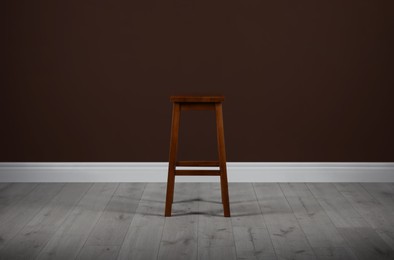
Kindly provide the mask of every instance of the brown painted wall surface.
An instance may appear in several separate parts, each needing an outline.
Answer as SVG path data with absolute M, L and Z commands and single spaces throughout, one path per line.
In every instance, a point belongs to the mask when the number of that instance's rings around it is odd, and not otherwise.
M 0 161 L 5 162 L 96 162 L 103 161 L 112 162 L 167 161 L 171 115 L 170 94 L 222 94 L 226 96 L 224 104 L 224 119 L 228 161 L 297 162 L 361 161 L 374 162 L 394 161 L 394 15 L 394 1 L 343 0 L 339 1 L 278 0 L 260 1 L 208 0 L 190 1 L 186 0 L 60 1 L 7 1 L 2 3 L 2 42 L 3 46 L 0 103 Z M 216 159 L 216 144 L 213 113 L 205 111 L 188 111 L 181 116 L 180 159 Z

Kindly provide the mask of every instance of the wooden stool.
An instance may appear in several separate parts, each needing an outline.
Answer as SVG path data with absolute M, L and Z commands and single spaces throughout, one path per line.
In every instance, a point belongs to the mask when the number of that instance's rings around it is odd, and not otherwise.
M 222 103 L 224 100 L 224 96 L 171 96 L 170 99 L 173 104 L 170 149 L 167 188 L 165 214 L 166 217 L 171 216 L 175 180 L 175 176 L 220 176 L 222 203 L 225 217 L 230 217 L 230 213 L 227 176 L 225 146 L 222 107 Z M 176 161 L 177 153 L 180 113 L 181 110 L 215 110 L 216 114 L 217 140 L 219 161 Z M 177 170 L 175 166 L 219 167 L 219 170 Z

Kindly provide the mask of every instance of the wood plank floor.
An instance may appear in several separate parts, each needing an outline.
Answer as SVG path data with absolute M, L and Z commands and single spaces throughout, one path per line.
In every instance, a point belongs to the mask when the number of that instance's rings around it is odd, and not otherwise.
M 394 183 L 230 183 L 229 188 L 232 218 L 224 218 L 220 196 L 220 185 L 216 183 L 176 183 L 172 218 L 163 217 L 166 187 L 163 183 L 0 183 L 0 259 L 193 259 L 373 259 L 394 259 Z

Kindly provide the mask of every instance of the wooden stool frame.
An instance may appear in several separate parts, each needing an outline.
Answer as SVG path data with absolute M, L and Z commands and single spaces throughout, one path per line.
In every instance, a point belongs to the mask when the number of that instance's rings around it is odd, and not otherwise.
M 223 120 L 222 103 L 224 100 L 224 96 L 171 96 L 170 100 L 173 102 L 170 146 L 166 200 L 165 211 L 165 217 L 171 217 L 172 206 L 174 194 L 175 176 L 220 176 L 221 190 L 221 195 L 224 213 L 224 217 L 230 217 L 230 212 L 226 161 L 226 157 Z M 219 161 L 177 161 L 177 154 L 179 130 L 180 114 L 182 110 L 214 110 L 216 114 L 217 144 Z M 219 167 L 219 170 L 177 170 L 175 166 L 215 167 Z

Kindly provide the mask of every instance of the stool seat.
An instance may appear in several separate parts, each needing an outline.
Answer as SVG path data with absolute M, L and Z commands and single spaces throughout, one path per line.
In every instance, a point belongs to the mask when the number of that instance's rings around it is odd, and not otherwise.
M 194 103 L 214 103 L 223 102 L 224 100 L 224 96 L 171 96 L 170 99 L 172 102 L 183 103 L 191 102 Z
M 220 177 L 221 193 L 224 216 L 226 217 L 230 217 L 230 211 L 227 174 L 226 160 L 226 156 L 224 138 L 223 115 L 222 110 L 222 103 L 224 100 L 224 96 L 171 96 L 170 99 L 173 104 L 171 129 L 170 150 L 166 198 L 165 213 L 165 217 L 170 217 L 171 213 L 174 194 L 175 176 L 216 176 Z M 218 161 L 177 161 L 177 152 L 179 129 L 180 117 L 181 111 L 186 111 L 189 110 L 214 110 L 216 115 L 217 144 L 218 148 Z M 190 170 L 176 168 L 184 166 L 195 167 L 217 167 L 220 169 L 214 170 L 192 169 Z

